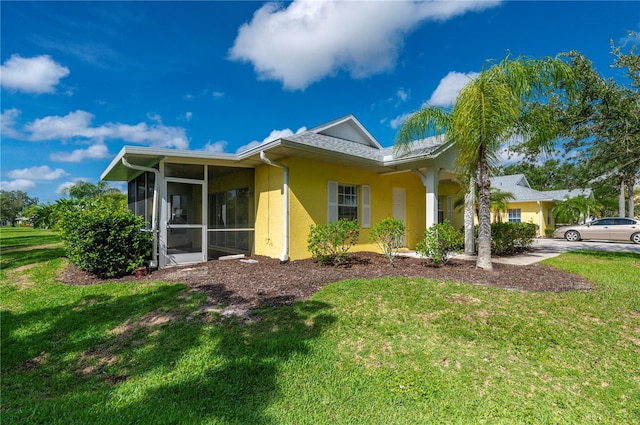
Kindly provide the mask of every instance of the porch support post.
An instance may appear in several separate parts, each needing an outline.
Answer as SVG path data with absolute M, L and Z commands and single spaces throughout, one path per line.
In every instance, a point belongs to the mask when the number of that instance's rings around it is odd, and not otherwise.
M 538 236 L 540 237 L 544 236 L 544 232 L 543 225 L 544 227 L 543 211 L 542 202 L 541 201 L 537 201 L 537 203 L 539 207 L 539 229 Z M 586 221 L 586 216 L 585 219 Z
M 425 174 L 417 170 L 412 171 L 420 177 L 425 187 L 426 203 L 426 229 L 430 228 L 432 225 L 437 223 L 438 205 L 438 186 L 440 169 L 436 168 L 427 168 Z

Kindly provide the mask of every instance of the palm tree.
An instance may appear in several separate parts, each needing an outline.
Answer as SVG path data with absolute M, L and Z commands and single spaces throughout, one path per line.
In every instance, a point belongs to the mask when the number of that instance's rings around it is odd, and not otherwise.
M 508 209 L 508 205 L 509 201 L 516 199 L 511 192 L 507 192 L 491 187 L 490 190 L 490 210 L 493 211 L 493 222 L 501 222 L 502 218 L 501 213 L 506 213 Z M 465 206 L 465 197 L 460 197 L 454 202 L 453 207 L 457 210 L 462 210 Z M 474 209 L 477 217 L 478 216 L 479 206 L 477 198 L 474 201 Z
M 571 68 L 557 58 L 532 59 L 523 57 L 512 59 L 507 56 L 503 61 L 484 69 L 460 91 L 451 110 L 434 107 L 427 107 L 410 116 L 399 130 L 396 142 L 397 149 L 408 149 L 410 142 L 435 134 L 444 134 L 445 139 L 454 142 L 459 152 L 456 163 L 457 174 L 464 186 L 474 178 L 478 188 L 479 210 L 478 254 L 476 266 L 486 270 L 492 270 L 491 255 L 490 170 L 496 159 L 496 153 L 502 145 L 518 136 L 533 149 L 544 149 L 558 134 L 556 122 L 535 100 L 541 100 L 558 88 L 569 88 L 569 94 L 575 82 Z
M 510 192 L 505 192 L 495 188 L 490 188 L 490 208 L 493 212 L 494 222 L 502 222 L 502 214 L 507 213 L 508 209 L 508 205 L 509 201 L 514 200 L 514 195 Z
M 602 208 L 593 198 L 581 195 L 566 199 L 556 204 L 552 210 L 555 218 L 556 222 L 563 223 L 574 224 L 581 220 L 585 221 L 590 214 L 598 214 L 601 212 Z

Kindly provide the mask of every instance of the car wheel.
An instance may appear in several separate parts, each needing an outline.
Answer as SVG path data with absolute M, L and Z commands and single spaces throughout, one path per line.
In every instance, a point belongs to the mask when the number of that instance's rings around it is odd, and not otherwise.
M 640 232 L 636 232 L 638 233 L 634 233 L 631 237 L 631 241 L 636 244 L 640 244 Z
M 565 233 L 565 239 L 570 242 L 572 242 L 579 241 L 581 238 L 580 234 L 576 231 L 574 230 L 570 230 Z

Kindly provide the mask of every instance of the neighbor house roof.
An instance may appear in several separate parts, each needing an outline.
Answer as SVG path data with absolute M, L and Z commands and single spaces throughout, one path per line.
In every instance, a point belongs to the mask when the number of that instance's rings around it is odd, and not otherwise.
M 406 149 L 396 150 L 392 147 L 383 148 L 352 114 L 294 135 L 269 141 L 235 154 L 224 154 L 201 151 L 164 149 L 137 147 L 124 147 L 101 176 L 103 180 L 129 180 L 135 172 L 123 166 L 121 160 L 126 157 L 133 164 L 150 167 L 166 158 L 175 158 L 184 161 L 187 157 L 198 161 L 217 162 L 239 167 L 252 167 L 260 163 L 259 152 L 265 152 L 273 160 L 293 155 L 345 165 L 366 167 L 381 173 L 424 167 L 432 160 L 451 147 L 452 143 L 446 142 L 444 138 L 436 136 L 413 142 Z
M 514 199 L 509 202 L 551 201 L 559 201 L 563 200 L 567 197 L 574 197 L 579 195 L 592 196 L 592 192 L 590 188 L 583 188 L 570 190 L 566 189 L 561 190 L 539 191 L 531 188 L 524 174 L 516 174 L 512 175 L 491 177 L 491 187 L 499 190 L 503 192 L 508 192 L 512 194 Z

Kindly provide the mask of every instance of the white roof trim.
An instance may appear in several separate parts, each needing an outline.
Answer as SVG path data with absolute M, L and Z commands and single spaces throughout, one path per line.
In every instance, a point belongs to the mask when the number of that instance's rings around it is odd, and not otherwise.
M 383 149 L 382 145 L 378 142 L 375 138 L 359 121 L 354 115 L 350 114 L 349 115 L 342 117 L 325 124 L 309 129 L 309 131 L 316 133 L 322 133 L 329 129 L 334 128 L 346 123 L 351 123 L 355 125 L 359 131 L 363 133 L 365 137 L 368 141 L 370 146 L 380 149 Z

